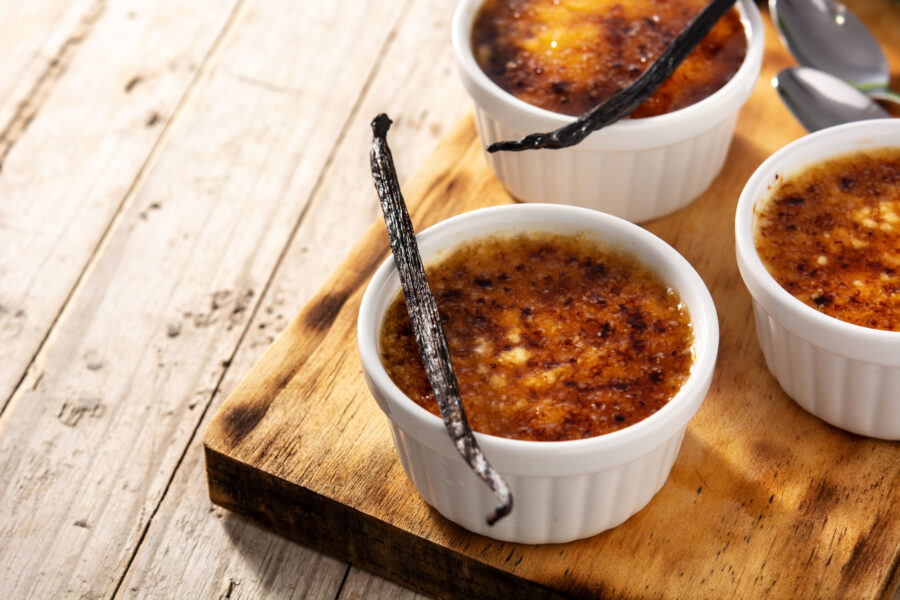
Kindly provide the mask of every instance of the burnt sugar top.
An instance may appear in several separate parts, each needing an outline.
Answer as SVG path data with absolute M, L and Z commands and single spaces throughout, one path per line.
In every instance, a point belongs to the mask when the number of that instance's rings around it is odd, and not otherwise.
M 770 196 L 756 207 L 754 243 L 763 264 L 781 286 L 801 301 L 823 313 L 853 324 L 889 331 L 900 331 L 900 148 L 883 148 L 876 150 L 850 153 L 821 162 L 779 179 Z
M 705 7 L 705 0 L 639 0 L 626 2 L 613 0 L 486 0 L 475 18 L 472 35 L 473 53 L 480 68 L 500 87 L 526 102 L 557 113 L 581 115 L 633 83 L 677 35 Z M 747 52 L 747 37 L 736 8 L 724 16 L 671 76 L 631 116 L 648 117 L 678 110 L 706 98 L 727 83 L 740 67 Z
M 677 293 L 634 258 L 583 237 L 543 233 L 491 237 L 464 244 L 426 271 L 439 308 L 468 420 L 475 431 L 509 438 L 537 441 L 557 441 L 592 437 L 627 427 L 655 413 L 675 395 L 689 376 L 693 359 L 693 334 L 688 313 Z M 405 394 L 437 416 L 439 411 L 419 357 L 401 293 L 388 308 L 380 339 L 381 358 L 389 375 Z

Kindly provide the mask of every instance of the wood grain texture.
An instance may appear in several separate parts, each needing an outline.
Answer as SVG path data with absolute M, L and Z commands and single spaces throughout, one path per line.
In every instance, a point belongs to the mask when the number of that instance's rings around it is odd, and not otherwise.
M 349 567 L 345 562 L 300 545 L 210 503 L 203 479 L 204 462 L 199 440 L 187 452 L 161 507 L 153 517 L 151 526 L 116 596 L 120 598 L 228 598 L 233 600 L 262 598 L 285 599 L 310 598 L 336 598 Z
M 359 569 L 353 569 L 348 576 L 343 585 L 339 600 L 425 600 L 427 597 L 400 586 L 394 583 Z
M 0 104 L 0 169 L 4 157 L 27 128 L 79 48 L 103 13 L 107 0 L 33 0 L 28 2 L 7 2 L 0 4 Z
M 465 93 L 455 74 L 448 45 L 432 43 L 446 36 L 454 6 L 441 0 L 415 0 L 403 14 L 391 20 L 360 8 L 353 10 L 374 29 L 382 28 L 389 38 L 368 76 L 360 79 L 354 109 L 333 150 L 316 186 L 310 192 L 309 203 L 277 269 L 260 302 L 212 400 L 212 408 L 201 426 L 204 431 L 214 412 L 293 315 L 300 310 L 368 228 L 380 211 L 368 171 L 367 150 L 370 136 L 369 119 L 380 110 L 390 109 L 398 117 L 390 135 L 405 148 L 399 172 L 403 181 L 427 159 L 446 132 L 447 123 L 456 122 L 467 110 Z M 346 566 L 337 560 L 316 557 L 316 553 L 258 526 L 250 526 L 240 517 L 211 506 L 207 491 L 200 435 L 191 444 L 150 525 L 119 592 L 129 597 L 211 597 L 225 592 L 233 580 L 241 584 L 232 588 L 232 598 L 335 597 Z M 354 581 L 367 581 L 365 594 L 383 593 L 388 597 L 413 593 L 354 568 L 341 590 L 341 595 L 362 593 Z M 284 171 L 267 170 L 271 178 L 290 178 L 293 169 L 287 164 Z M 342 35 L 344 26 L 329 28 L 330 36 Z M 300 42 L 291 36 L 281 42 L 283 48 Z M 234 37 L 259 35 L 260 29 L 249 33 L 235 32 Z
M 126 203 L 163 136 L 167 125 L 197 77 L 199 69 L 231 14 L 236 1 L 187 3 L 170 0 L 148 4 L 133 0 L 110 0 L 88 10 L 49 73 L 26 101 L 27 128 L 0 134 L 0 235 L 4 243 L 0 245 L 0 413 L 4 408 L 114 220 Z
M 121 582 L 236 348 L 246 335 L 249 319 L 302 215 L 384 46 L 403 13 L 404 5 L 362 0 L 355 6 L 261 2 L 237 12 L 229 31 L 214 30 L 207 41 L 220 40 L 199 84 L 184 104 L 159 151 L 129 197 L 37 359 L 28 385 L 20 386 L 0 421 L 0 570 L 0 597 L 101 597 L 131 589 L 135 584 Z M 314 553 L 273 553 L 271 561 L 308 565 L 301 576 L 271 579 L 273 594 L 306 587 L 313 594 L 336 595 L 346 567 L 329 558 L 317 565 Z M 91 141 L 110 156 L 109 172 L 92 172 L 93 177 L 122 176 L 116 145 L 98 142 L 68 123 L 61 131 L 78 138 L 67 151 L 76 156 Z M 215 579 L 225 566 L 207 562 L 207 593 L 252 594 L 252 587 Z M 150 17 L 164 21 L 180 15 L 175 5 L 156 3 Z M 147 105 L 97 127 L 120 126 L 118 119 L 133 118 L 143 132 Z M 49 144 L 56 139 L 35 122 L 25 137 Z M 114 41 L 95 37 L 103 33 L 98 24 L 82 51 L 94 42 L 109 50 Z M 253 541 L 248 547 L 247 571 L 261 568 Z M 185 579 L 167 580 L 168 595 L 181 596 Z M 114 81 L 116 93 L 124 95 L 133 70 Z M 134 177 L 133 171 L 121 182 L 120 203 Z M 193 3 L 190 8 L 212 19 L 215 12 Z M 149 33 L 163 38 L 174 30 L 159 26 Z M 196 27 L 184 33 L 197 41 L 204 31 Z M 80 247 L 63 239 L 59 252 Z M 317 35 L 296 35 L 314 23 Z M 24 137 L 9 158 L 26 149 Z M 358 92 L 334 96 L 329 90 L 354 90 Z M 38 119 L 50 119 L 49 103 Z M 276 572 L 261 567 L 262 580 Z M 90 167 L 103 166 L 95 154 Z M 178 521 L 161 521 L 178 530 Z M 192 27 L 188 18 L 177 29 Z
M 210 494 L 214 502 L 262 522 L 283 533 L 433 595 L 452 598 L 466 593 L 480 596 L 657 597 L 889 597 L 896 585 L 900 548 L 900 446 L 856 436 L 834 429 L 801 410 L 781 391 L 765 367 L 753 330 L 749 296 L 741 283 L 734 260 L 733 213 L 742 184 L 767 155 L 803 133 L 768 87 L 772 74 L 790 62 L 770 28 L 763 74 L 740 119 L 724 172 L 696 202 L 676 214 L 646 225 L 691 260 L 712 292 L 720 316 L 721 344 L 716 375 L 708 398 L 689 426 L 679 458 L 666 485 L 648 506 L 620 527 L 586 540 L 564 545 L 526 546 L 496 542 L 469 533 L 443 519 L 421 501 L 399 466 L 384 419 L 363 384 L 355 346 L 355 317 L 365 280 L 387 252 L 386 237 L 377 223 L 318 294 L 267 351 L 214 417 L 205 438 Z M 452 133 L 405 192 L 418 228 L 474 207 L 511 201 L 486 169 L 469 120 Z M 900 27 L 894 11 L 873 26 L 896 32 Z M 859 4 L 861 15 L 878 2 Z

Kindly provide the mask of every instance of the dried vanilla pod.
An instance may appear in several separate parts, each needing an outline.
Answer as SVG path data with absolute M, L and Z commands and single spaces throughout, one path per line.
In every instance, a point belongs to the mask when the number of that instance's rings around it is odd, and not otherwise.
M 435 300 L 429 288 L 414 232 L 400 189 L 386 136 L 392 122 L 385 114 L 380 114 L 371 122 L 374 136 L 370 157 L 373 179 L 381 204 L 393 254 L 399 274 L 413 330 L 425 370 L 436 397 L 445 426 L 455 447 L 478 476 L 486 482 L 498 500 L 497 508 L 485 519 L 490 526 L 512 510 L 512 497 L 508 485 L 490 464 L 478 445 L 467 419 L 461 400 L 456 376 L 453 370 L 448 343 L 443 329 Z

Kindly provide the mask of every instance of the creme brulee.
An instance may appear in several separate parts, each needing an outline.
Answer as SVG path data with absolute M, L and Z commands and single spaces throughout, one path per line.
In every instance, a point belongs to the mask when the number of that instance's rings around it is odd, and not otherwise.
M 585 238 L 548 234 L 522 234 L 514 236 L 496 236 L 464 244 L 427 270 L 429 283 L 440 311 L 468 420 L 474 431 L 510 438 L 538 441 L 570 440 L 597 436 L 629 426 L 653 414 L 673 398 L 691 373 L 693 336 L 689 316 L 677 293 L 633 258 Z M 380 339 L 381 358 L 389 375 L 406 395 L 436 415 L 440 414 L 419 356 L 401 293 L 387 311 Z
M 900 148 L 885 148 L 876 150 L 850 153 L 808 167 L 783 179 L 756 212 L 755 246 L 763 264 L 781 286 L 806 304 L 828 315 L 850 323 L 886 331 L 900 331 Z
M 707 0 L 485 0 L 473 24 L 472 45 L 476 61 L 489 78 L 505 90 L 528 103 L 558 113 L 577 115 L 587 112 L 636 80 L 704 7 Z M 732 9 L 720 20 L 673 74 L 630 116 L 648 117 L 678 110 L 708 97 L 727 83 L 742 65 L 747 49 L 747 38 L 737 10 Z

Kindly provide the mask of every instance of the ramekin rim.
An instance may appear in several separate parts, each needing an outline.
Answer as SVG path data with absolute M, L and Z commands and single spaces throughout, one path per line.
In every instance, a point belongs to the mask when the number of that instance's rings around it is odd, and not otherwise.
M 813 327 L 825 328 L 847 338 L 865 342 L 877 341 L 900 344 L 900 331 L 887 331 L 850 323 L 817 311 L 792 295 L 779 284 L 765 266 L 756 251 L 753 239 L 754 216 L 756 204 L 765 194 L 765 187 L 773 181 L 775 175 L 803 168 L 796 164 L 781 164 L 789 157 L 800 149 L 833 137 L 838 137 L 850 132 L 889 126 L 897 129 L 898 145 L 900 147 L 900 121 L 888 118 L 847 123 L 814 132 L 797 139 L 779 149 L 760 164 L 744 185 L 737 204 L 735 222 L 736 251 L 741 274 L 750 293 L 766 310 L 771 312 L 771 303 L 775 303 L 794 316 Z M 854 152 L 853 147 L 829 155 L 838 156 Z
M 706 285 L 691 264 L 676 250 L 659 237 L 641 227 L 621 218 L 591 209 L 569 205 L 534 203 L 495 206 L 473 210 L 446 219 L 420 232 L 417 237 L 432 235 L 444 228 L 457 226 L 459 222 L 497 211 L 572 211 L 612 220 L 648 243 L 664 249 L 667 258 L 690 280 L 697 297 L 696 305 L 688 307 L 695 336 L 702 334 L 705 338 L 701 351 L 696 350 L 690 374 L 676 395 L 655 413 L 636 423 L 617 431 L 585 439 L 556 441 L 533 441 L 512 439 L 476 432 L 475 436 L 483 447 L 494 452 L 508 450 L 522 454 L 547 453 L 566 456 L 601 450 L 638 442 L 649 437 L 672 421 L 683 428 L 705 399 L 708 380 L 714 372 L 719 342 L 718 319 L 714 303 Z M 365 292 L 360 309 L 358 331 L 359 351 L 363 368 L 376 386 L 387 395 L 411 417 L 423 422 L 431 428 L 445 430 L 441 418 L 431 413 L 404 394 L 390 378 L 378 356 L 377 340 L 370 334 L 378 317 L 374 308 L 374 293 L 395 271 L 393 257 L 388 257 L 376 270 Z M 362 327 L 362 321 L 376 318 L 372 327 Z M 679 423 L 679 414 L 689 412 L 683 423 Z
M 727 83 L 712 94 L 701 100 L 679 110 L 654 116 L 637 119 L 623 119 L 608 126 L 604 130 L 614 129 L 633 134 L 656 130 L 660 127 L 680 125 L 706 112 L 711 107 L 728 101 L 733 96 L 737 96 L 741 86 L 746 85 L 746 80 L 757 77 L 764 50 L 764 32 L 761 14 L 752 0 L 738 0 L 748 43 L 746 55 L 738 70 Z M 571 123 L 578 117 L 553 112 L 530 104 L 504 90 L 490 79 L 478 65 L 472 52 L 469 30 L 463 31 L 466 12 L 472 4 L 479 4 L 485 0 L 459 0 L 454 13 L 451 26 L 451 41 L 458 66 L 465 72 L 465 76 L 495 101 L 527 118 L 547 120 L 555 129 Z

